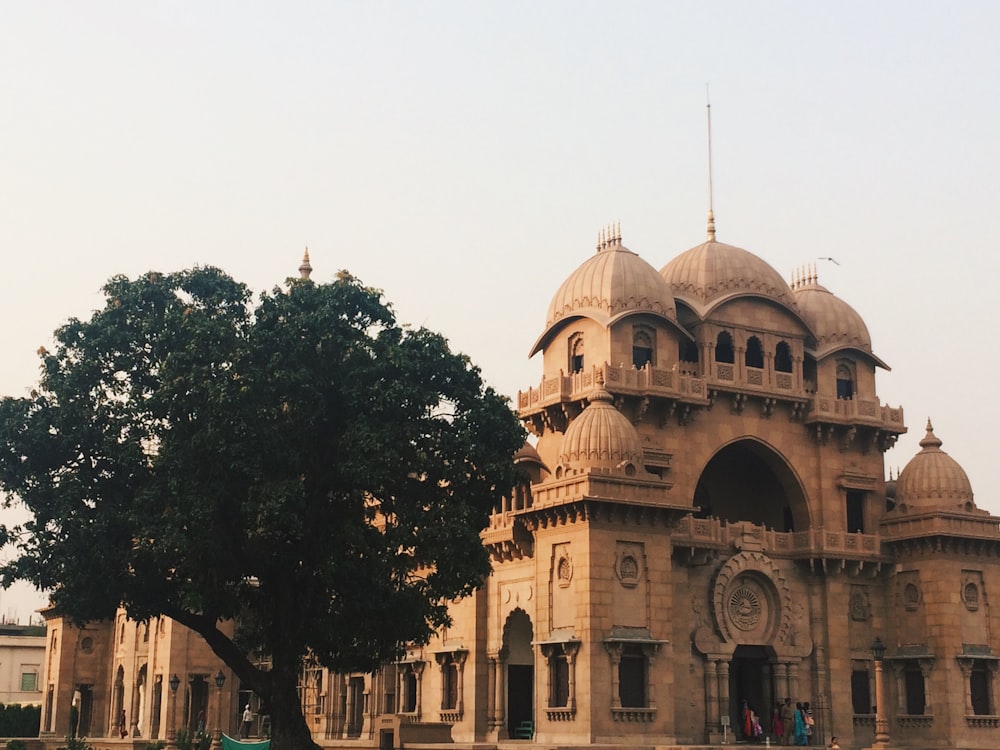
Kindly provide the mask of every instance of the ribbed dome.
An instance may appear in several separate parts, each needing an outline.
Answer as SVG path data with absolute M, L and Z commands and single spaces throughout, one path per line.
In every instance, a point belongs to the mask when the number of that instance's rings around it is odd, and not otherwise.
M 867 327 L 862 318 L 852 307 L 818 283 L 816 275 L 812 272 L 795 281 L 792 286 L 793 292 L 800 314 L 815 336 L 816 342 L 816 357 L 821 358 L 835 351 L 847 348 L 852 348 L 872 354 L 872 343 Z
M 795 312 L 795 303 L 790 287 L 778 272 L 761 258 L 743 249 L 711 240 L 681 253 L 662 268 L 660 272 L 677 299 L 682 300 L 703 314 L 716 304 L 732 297 L 751 295 L 769 298 Z
M 539 350 L 564 320 L 577 316 L 585 316 L 607 326 L 626 314 L 641 313 L 653 314 L 676 324 L 676 314 L 673 296 L 668 285 L 652 266 L 621 244 L 620 234 L 610 231 L 608 236 L 601 239 L 598 244 L 597 252 L 580 265 L 563 283 L 552 298 L 546 318 L 545 330 L 532 350 L 532 354 Z
M 644 473 L 643 450 L 640 437 L 634 426 L 613 404 L 613 397 L 599 384 L 598 388 L 589 398 L 590 404 L 569 426 L 563 438 L 558 464 L 574 469 L 593 468 L 617 471 L 628 474 L 638 471 Z
M 942 441 L 934 435 L 930 420 L 928 420 L 926 436 L 920 441 L 921 450 L 907 464 L 899 474 L 896 489 L 896 506 L 900 511 L 909 512 L 932 510 L 970 510 L 974 508 L 972 487 L 967 475 L 958 462 L 941 450 Z

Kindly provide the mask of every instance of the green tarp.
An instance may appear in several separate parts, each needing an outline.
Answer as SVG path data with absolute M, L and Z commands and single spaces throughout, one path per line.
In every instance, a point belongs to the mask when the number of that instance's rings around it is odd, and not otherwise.
M 223 733 L 222 736 L 222 746 L 223 750 L 270 750 L 270 740 L 246 741 L 241 741 L 235 738 L 229 736 Z

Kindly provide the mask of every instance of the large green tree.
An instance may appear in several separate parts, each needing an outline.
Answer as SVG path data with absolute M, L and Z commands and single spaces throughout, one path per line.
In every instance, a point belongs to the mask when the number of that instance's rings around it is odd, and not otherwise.
M 215 268 L 202 268 L 175 273 L 111 279 L 105 288 L 106 304 L 87 321 L 73 319 L 57 331 L 55 352 L 42 351 L 41 382 L 29 397 L 0 400 L 0 488 L 29 508 L 32 520 L 0 532 L 16 552 L 2 570 L 4 584 L 23 578 L 50 592 L 55 607 L 81 622 L 108 618 L 121 603 L 136 620 L 165 615 L 195 630 L 270 709 L 275 748 L 313 746 L 296 694 L 298 670 L 306 653 L 334 670 L 369 670 L 394 658 L 406 642 L 422 642 L 447 621 L 447 602 L 470 593 L 488 574 L 489 562 L 478 536 L 492 507 L 515 482 L 512 456 L 524 436 L 505 400 L 483 384 L 478 370 L 436 333 L 400 325 L 380 294 L 345 273 L 326 285 L 296 279 L 253 302 L 247 288 Z M 259 670 L 249 657 L 260 649 L 270 654 L 271 668 Z M 218 626 L 227 619 L 239 623 L 232 640 Z

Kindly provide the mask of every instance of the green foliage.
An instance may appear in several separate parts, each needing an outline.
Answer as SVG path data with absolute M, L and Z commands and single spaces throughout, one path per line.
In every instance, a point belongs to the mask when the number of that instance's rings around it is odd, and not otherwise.
M 66 746 L 61 746 L 56 750 L 94 750 L 94 748 L 84 737 L 68 736 L 66 739 Z
M 261 297 L 253 308 L 246 288 L 216 269 L 207 268 L 135 279 L 115 277 L 105 286 L 106 305 L 88 321 L 71 320 L 57 332 L 57 350 L 43 353 L 42 381 L 29 398 L 0 400 L 0 488 L 21 498 L 33 516 L 24 526 L 0 530 L 19 553 L 0 569 L 4 583 L 21 578 L 52 591 L 54 604 L 80 621 L 110 617 L 120 602 L 134 619 L 167 615 L 196 630 L 270 707 L 277 749 L 286 730 L 308 737 L 295 692 L 298 667 L 305 653 L 339 671 L 368 670 L 395 657 L 406 642 L 423 642 L 447 620 L 447 603 L 480 586 L 490 566 L 479 536 L 490 510 L 516 482 L 511 458 L 524 436 L 505 400 L 483 385 L 478 370 L 436 333 L 399 325 L 379 294 L 345 273 L 329 284 L 296 281 Z M 260 672 L 246 656 L 259 648 L 271 656 L 272 670 Z M 218 620 L 230 618 L 240 623 L 239 641 L 233 642 L 218 629 Z
M 27 750 L 27 744 L 24 740 L 18 739 L 9 739 L 6 744 L 6 750 Z
M 156 741 L 148 742 L 144 745 L 144 750 L 161 750 L 165 747 L 165 743 L 161 740 Z
M 38 737 L 40 727 L 41 707 L 37 706 L 13 704 L 9 705 L 0 704 L 0 737 Z
M 192 750 L 194 743 L 194 736 L 192 732 L 186 728 L 182 727 L 176 730 L 175 743 L 178 749 L 179 750 Z

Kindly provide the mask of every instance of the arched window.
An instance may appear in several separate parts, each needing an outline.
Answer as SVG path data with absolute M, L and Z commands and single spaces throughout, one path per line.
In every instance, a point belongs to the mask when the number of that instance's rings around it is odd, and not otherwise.
M 715 349 L 715 362 L 734 364 L 734 350 L 732 337 L 730 333 L 723 331 L 718 334 Z
M 792 373 L 792 359 L 790 346 L 787 342 L 782 341 L 777 344 L 775 351 L 774 364 L 775 371 L 779 372 Z
M 837 399 L 853 399 L 854 393 L 854 380 L 852 370 L 850 366 L 847 362 L 842 361 L 838 363 L 836 371 L 836 377 Z
M 642 369 L 646 364 L 655 365 L 654 350 L 655 333 L 652 329 L 637 326 L 633 328 L 633 337 L 632 354 L 633 366 L 637 369 Z
M 745 365 L 748 367 L 759 368 L 763 368 L 764 364 L 763 348 L 760 339 L 755 336 L 748 338 L 745 354 Z
M 684 362 L 697 363 L 699 358 L 698 355 L 698 346 L 696 342 L 685 339 L 681 339 L 679 343 L 679 359 Z
M 571 373 L 582 371 L 584 367 L 584 347 L 583 334 L 578 332 L 571 335 L 569 339 L 569 366 L 568 368 Z

